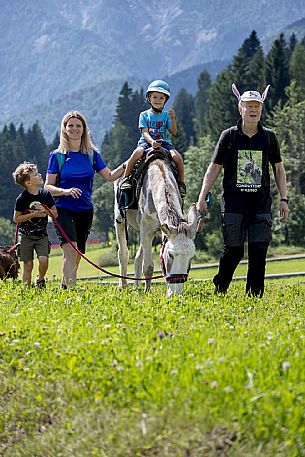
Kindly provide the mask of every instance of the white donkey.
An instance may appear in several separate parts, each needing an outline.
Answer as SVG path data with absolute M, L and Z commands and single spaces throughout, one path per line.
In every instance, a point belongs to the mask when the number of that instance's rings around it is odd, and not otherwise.
M 184 218 L 181 206 L 182 202 L 176 180 L 173 174 L 169 160 L 156 159 L 149 164 L 139 196 L 138 209 L 127 209 L 126 224 L 121 215 L 116 202 L 115 207 L 115 227 L 118 246 L 118 257 L 121 276 L 126 276 L 129 255 L 126 237 L 126 228 L 129 224 L 135 229 L 140 231 L 140 246 L 134 260 L 135 277 L 140 278 L 143 272 L 145 279 L 145 291 L 149 290 L 154 270 L 152 255 L 152 241 L 155 235 L 161 230 L 163 234 L 163 241 L 161 251 L 161 260 L 163 267 L 163 271 L 167 285 L 167 295 L 170 296 L 174 293 L 183 293 L 184 283 L 187 279 L 191 260 L 195 253 L 195 248 L 193 240 L 195 236 L 197 221 L 197 214 L 195 205 L 190 206 L 187 222 Z M 127 279 L 120 279 L 120 286 L 127 286 Z M 135 286 L 139 285 L 136 279 Z M 119 183 L 115 183 L 116 189 Z

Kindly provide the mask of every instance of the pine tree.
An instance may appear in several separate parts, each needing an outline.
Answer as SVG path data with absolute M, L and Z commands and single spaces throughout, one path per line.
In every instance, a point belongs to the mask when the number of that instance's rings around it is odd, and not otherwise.
M 129 125 L 129 119 L 130 111 L 129 113 L 130 105 L 130 101 L 133 93 L 132 88 L 130 88 L 128 83 L 129 82 L 125 81 L 119 94 L 119 95 L 116 108 L 116 112 L 114 116 L 115 121 L 119 121 L 120 122 L 124 125 Z
M 56 132 L 56 134 L 52 142 L 48 145 L 47 149 L 50 151 L 57 149 L 59 145 L 60 141 L 60 137 L 58 132 Z
M 38 122 L 36 122 L 26 133 L 25 137 L 26 155 L 26 161 L 36 163 L 40 172 L 44 174 L 47 168 L 48 158 L 48 154 L 49 156 L 47 145 Z
M 284 160 L 288 185 L 288 189 L 290 216 L 285 225 L 285 241 L 290 244 L 297 245 L 305 245 L 304 205 L 305 203 L 305 132 L 304 128 L 305 122 L 305 102 L 302 90 L 297 85 L 294 79 L 291 84 L 286 90 L 288 99 L 286 104 L 282 107 L 279 105 L 276 106 L 268 123 L 273 127 L 277 134 L 281 149 L 281 154 Z M 275 201 L 273 210 L 275 222 L 275 226 L 281 224 L 276 224 L 276 216 L 278 213 L 278 201 Z
M 299 42 L 295 47 L 290 60 L 290 64 L 289 68 L 291 80 L 295 80 L 296 86 L 302 89 L 303 96 L 305 100 L 305 49 Z
M 18 195 L 23 190 L 17 185 L 16 185 L 13 179 L 12 174 L 18 165 L 26 160 L 26 151 L 24 142 L 21 135 L 17 133 L 15 126 L 12 123 L 9 128 L 6 125 L 0 135 L 0 165 L 2 176 L 5 178 L 0 181 L 0 200 L 1 216 L 12 221 L 12 216 L 14 208 L 15 200 Z
M 208 104 L 205 118 L 206 130 L 211 135 L 212 139 L 216 141 L 222 130 L 229 127 L 237 122 L 239 115 L 237 107 L 237 101 L 231 91 L 231 86 L 234 81 L 241 93 L 246 90 L 257 90 L 261 92 L 264 87 L 264 58 L 263 51 L 255 31 L 253 31 L 240 48 L 227 68 L 220 73 L 210 87 L 208 98 Z
M 196 141 L 206 133 L 205 118 L 206 108 L 207 110 L 208 93 L 211 83 L 211 78 L 209 72 L 205 70 L 201 72 L 197 80 L 197 86 L 198 88 L 194 98 L 194 132 Z
M 126 160 L 131 154 L 137 145 L 139 137 L 138 121 L 140 112 L 147 108 L 142 90 L 134 93 L 126 81 L 121 90 L 118 100 L 116 112 L 114 119 L 114 125 L 110 131 L 106 133 L 102 146 L 103 156 L 109 165 L 109 166 L 113 167 Z
M 233 79 L 241 94 L 246 90 L 255 90 L 262 91 L 262 87 L 264 83 L 264 57 L 262 47 L 255 31 L 253 31 L 243 44 L 234 58 L 230 67 L 231 69 Z
M 235 113 L 236 109 L 236 100 L 231 91 L 232 77 L 230 67 L 229 67 L 220 73 L 212 83 L 208 92 L 208 102 L 205 117 L 205 124 L 208 134 L 211 136 L 212 140 L 216 142 L 221 132 L 226 128 L 230 127 L 235 120 L 237 116 Z
M 288 51 L 285 39 L 283 34 L 281 34 L 278 39 L 275 40 L 266 58 L 266 82 L 271 85 L 265 105 L 267 113 L 270 113 L 278 102 L 284 104 L 287 100 L 285 89 L 289 84 L 290 79 L 289 76 L 289 68 Z
M 177 124 L 182 128 L 185 136 L 186 144 L 188 145 L 192 143 L 194 139 L 194 128 L 193 124 L 194 110 L 194 100 L 192 95 L 188 93 L 185 89 L 181 89 L 177 95 L 175 99 L 174 108 L 175 106 Z
M 295 33 L 292 33 L 289 39 L 288 55 L 289 59 L 293 53 L 298 42 L 297 38 L 296 37 Z

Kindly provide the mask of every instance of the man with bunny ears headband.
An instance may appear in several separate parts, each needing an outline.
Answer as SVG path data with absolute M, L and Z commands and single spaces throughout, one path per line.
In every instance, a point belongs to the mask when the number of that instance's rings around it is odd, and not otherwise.
M 272 223 L 269 163 L 272 167 L 276 183 L 280 196 L 280 222 L 285 222 L 289 216 L 286 181 L 286 175 L 281 156 L 278 142 L 274 132 L 262 126 L 260 122 L 263 104 L 268 92 L 268 85 L 262 94 L 257 91 L 249 90 L 240 95 L 236 85 L 232 83 L 232 90 L 238 101 L 238 109 L 241 116 L 236 125 L 222 132 L 217 144 L 210 164 L 205 174 L 197 205 L 198 212 L 207 211 L 205 198 L 223 168 L 223 189 L 221 200 L 222 227 L 224 244 L 219 264 L 219 270 L 213 280 L 216 293 L 225 293 L 229 286 L 236 268 L 244 255 L 244 242 L 248 240 L 248 269 L 246 287 L 246 293 L 251 296 L 262 297 L 264 292 L 264 282 L 267 251 L 271 238 L 271 227 Z

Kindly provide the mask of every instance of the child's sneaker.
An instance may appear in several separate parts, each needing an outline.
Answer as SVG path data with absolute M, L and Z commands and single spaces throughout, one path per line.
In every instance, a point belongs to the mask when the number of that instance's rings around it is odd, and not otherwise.
M 46 287 L 46 283 L 45 279 L 40 280 L 36 278 L 35 283 L 36 287 L 42 289 Z
M 120 189 L 124 191 L 129 190 L 132 188 L 129 177 L 127 176 L 125 177 L 124 177 L 120 185 Z
M 178 186 L 180 194 L 182 198 L 185 198 L 186 194 L 186 186 L 184 182 L 180 181 L 178 181 Z

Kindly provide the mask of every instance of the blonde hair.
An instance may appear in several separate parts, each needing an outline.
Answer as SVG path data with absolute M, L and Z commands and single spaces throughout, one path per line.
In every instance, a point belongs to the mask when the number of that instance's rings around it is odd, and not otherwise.
M 81 143 L 80 148 L 83 154 L 87 154 L 94 150 L 97 151 L 98 149 L 92 141 L 90 137 L 90 132 L 86 121 L 84 117 L 80 112 L 76 111 L 70 111 L 64 116 L 61 122 L 60 141 L 58 149 L 63 153 L 67 153 L 69 150 L 69 141 L 67 133 L 66 128 L 68 121 L 72 118 L 76 118 L 80 120 L 82 124 L 83 128 L 83 133 L 81 139 Z
M 26 188 L 25 183 L 26 181 L 30 180 L 30 175 L 34 172 L 38 172 L 37 165 L 32 163 L 27 162 L 23 162 L 25 163 L 20 164 L 12 174 L 13 177 L 16 183 L 20 185 L 25 188 Z

